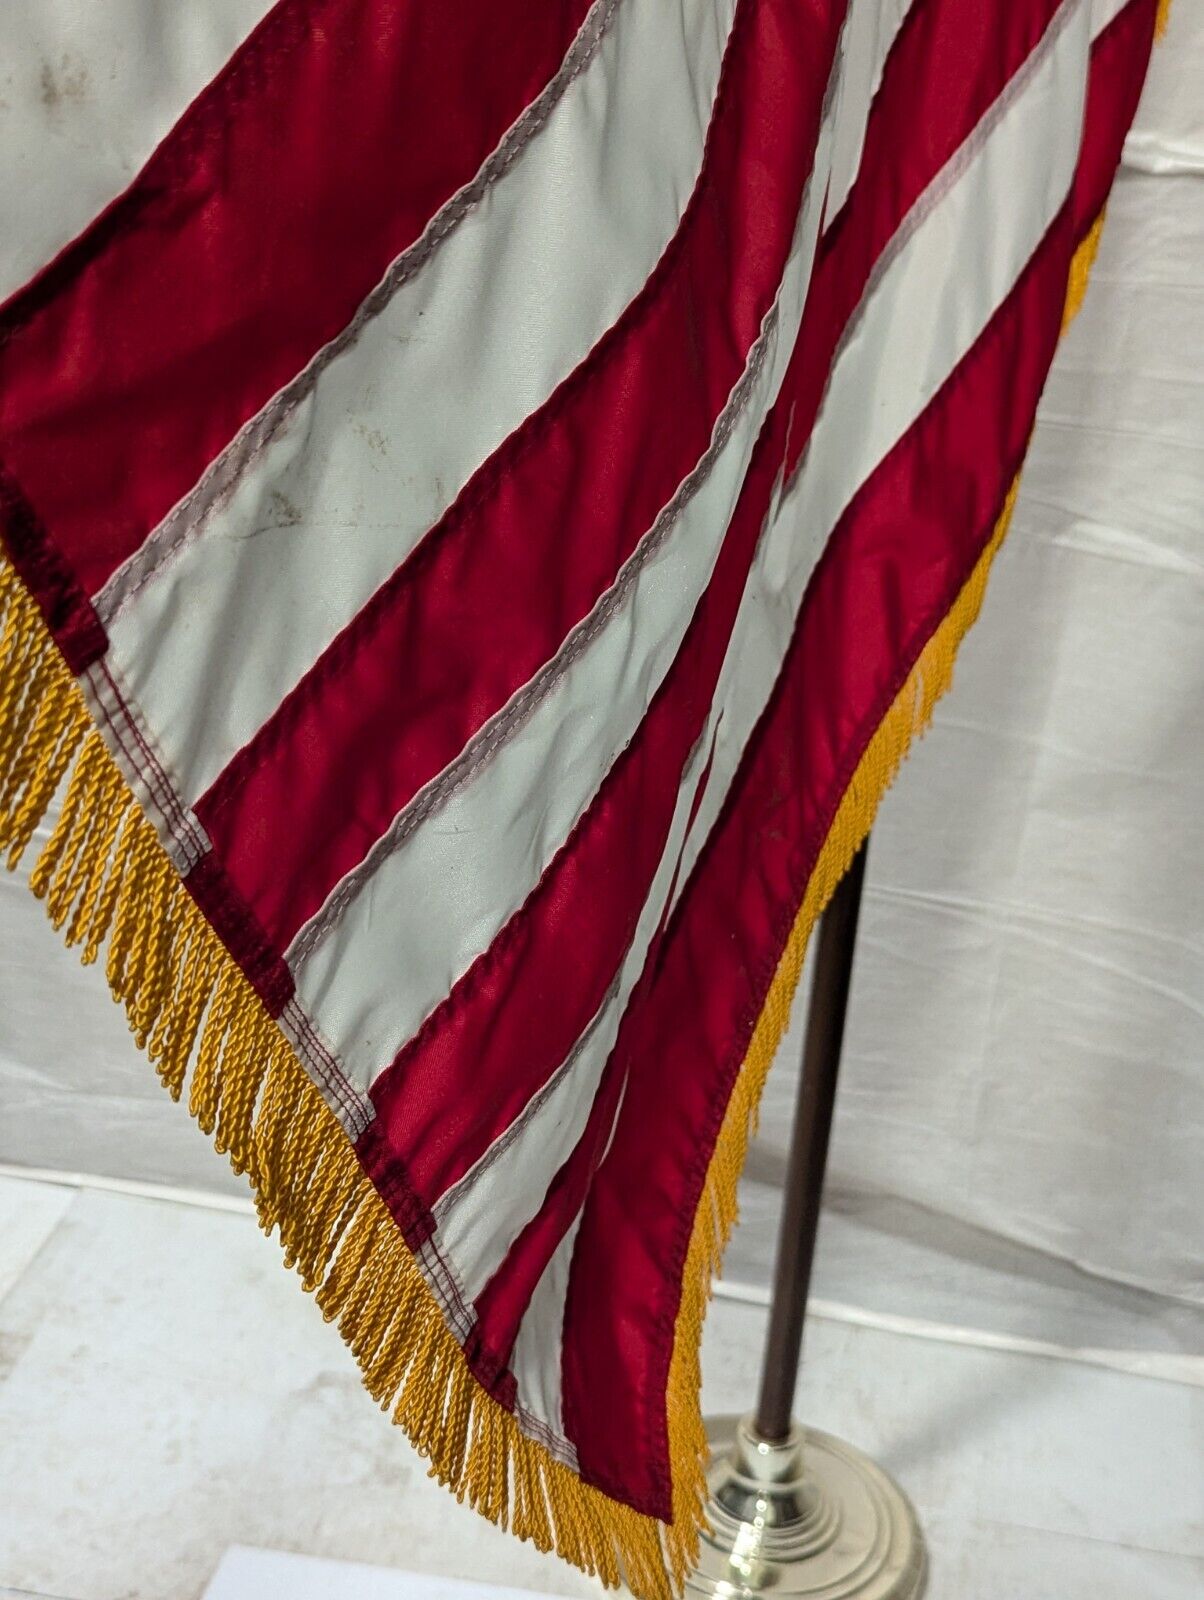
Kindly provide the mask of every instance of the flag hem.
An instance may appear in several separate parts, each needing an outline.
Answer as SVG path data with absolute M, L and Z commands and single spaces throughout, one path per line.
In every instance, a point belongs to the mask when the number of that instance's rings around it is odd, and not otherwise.
M 347 1136 L 244 971 L 193 898 L 95 725 L 80 686 L 16 567 L 0 552 L 0 849 L 15 868 L 57 792 L 66 787 L 59 817 L 33 868 L 29 884 L 55 925 L 90 964 L 105 947 L 108 984 L 167 1091 L 180 1100 L 188 1077 L 188 1111 L 253 1188 L 261 1229 L 279 1232 L 284 1257 L 349 1346 L 372 1397 L 400 1424 L 440 1482 L 490 1520 L 615 1587 L 621 1580 L 645 1600 L 669 1600 L 694 1562 L 704 1516 L 707 1446 L 700 1405 L 702 1323 L 714 1275 L 736 1216 L 736 1189 L 766 1075 L 786 1025 L 810 932 L 870 828 L 882 797 L 952 679 L 957 647 L 979 613 L 991 564 L 1007 532 L 1018 476 L 972 573 L 926 643 L 857 763 L 815 862 L 727 1104 L 692 1226 L 674 1332 L 666 1403 L 672 1522 L 642 1513 L 583 1480 L 536 1439 L 476 1379 L 427 1279 Z M 1081 303 L 1103 220 L 1102 212 L 1074 254 L 1068 281 L 1064 327 Z

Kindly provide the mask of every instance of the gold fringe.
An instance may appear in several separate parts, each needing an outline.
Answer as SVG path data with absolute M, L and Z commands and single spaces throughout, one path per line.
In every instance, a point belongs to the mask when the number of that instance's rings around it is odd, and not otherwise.
M 253 1186 L 261 1227 L 278 1232 L 285 1258 L 344 1336 L 376 1401 L 401 1424 L 436 1476 L 460 1498 L 544 1551 L 555 1550 L 613 1587 L 623 1574 L 648 1600 L 669 1600 L 659 1521 L 613 1502 L 520 1432 L 514 1418 L 476 1383 L 426 1281 L 336 1119 L 299 1063 L 290 1045 L 191 898 L 90 718 L 82 695 L 12 566 L 0 558 L 0 850 L 15 867 L 65 778 L 61 813 L 31 872 L 31 886 L 66 939 L 91 963 L 104 947 L 108 982 L 163 1083 L 176 1100 L 187 1090 L 190 1113 Z
M 1105 211 L 1101 211 L 1076 250 L 1070 265 L 1062 322 L 1063 334 L 1081 309 L 1090 274 L 1097 256 L 1105 219 Z
M 763 1084 L 786 1021 L 810 932 L 869 828 L 881 797 L 951 679 L 956 649 L 979 610 L 992 557 L 1004 537 L 1016 487 L 969 582 L 931 639 L 863 756 L 819 856 L 726 1111 L 691 1235 L 676 1326 L 667 1397 L 672 1523 L 637 1513 L 589 1485 L 518 1429 L 517 1421 L 476 1383 L 422 1273 L 344 1133 L 282 1034 L 193 901 L 90 719 L 83 696 L 14 569 L 0 557 L 0 852 L 15 867 L 56 793 L 65 786 L 61 813 L 32 870 L 31 886 L 64 936 L 90 964 L 105 947 L 108 982 L 165 1087 L 178 1100 L 188 1086 L 189 1111 L 252 1186 L 262 1229 L 278 1232 L 285 1259 L 347 1342 L 373 1398 L 403 1427 L 438 1479 L 485 1516 L 613 1586 L 623 1579 L 642 1600 L 669 1600 L 696 1558 L 699 1528 L 704 1524 L 706 1441 L 699 1407 L 701 1330 L 711 1283 L 736 1215 L 737 1184 Z M 1098 224 L 1075 257 L 1068 287 L 1068 315 L 1077 307 L 1098 236 Z
M 863 754 L 823 844 L 756 1025 L 713 1152 L 688 1251 L 669 1382 L 670 1448 L 675 1493 L 673 1534 L 681 1533 L 669 1552 L 676 1585 L 697 1554 L 697 1527 L 705 1504 L 706 1439 L 699 1409 L 700 1353 L 703 1319 L 726 1243 L 738 1215 L 737 1190 L 766 1078 L 786 1027 L 812 930 L 873 824 L 880 803 L 916 737 L 926 730 L 938 700 L 952 684 L 954 662 L 962 640 L 979 614 L 992 562 L 1007 533 L 1019 486 L 1019 476 L 1010 489 L 990 539 L 966 584 L 924 649 Z M 1064 331 L 1080 308 L 1102 234 L 1103 210 L 1076 251 L 1070 265 L 1062 327 Z

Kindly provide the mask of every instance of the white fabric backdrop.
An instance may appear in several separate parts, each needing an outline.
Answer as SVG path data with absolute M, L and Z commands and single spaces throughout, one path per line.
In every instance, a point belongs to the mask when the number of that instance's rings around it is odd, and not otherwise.
M 1059 354 L 1041 411 L 1012 533 L 996 565 L 983 618 L 961 654 L 957 685 L 887 801 L 873 840 L 816 1293 L 861 1310 L 1082 1348 L 1204 1356 L 1204 608 L 1204 105 L 1204 15 L 1180 0 L 1131 135 L 1086 306 Z M 0 1162 L 238 1193 L 239 1186 L 139 1059 L 101 978 L 62 952 L 20 879 L 0 874 Z M 792 1033 L 773 1072 L 744 1188 L 744 1222 L 730 1250 L 726 1277 L 734 1292 L 762 1295 L 768 1282 L 799 1043 Z M 32 193 L 53 182 L 64 152 L 89 142 L 97 102 L 71 84 L 114 81 L 104 29 L 79 28 L 77 59 L 52 65 L 61 91 L 45 100 L 48 137 L 28 150 Z M 95 144 L 98 197 L 141 158 L 164 113 L 151 107 L 149 123 L 120 127 L 121 147 Z M 227 30 L 252 23 L 260 0 L 224 0 Z M 145 43 L 175 69 L 191 59 L 165 32 Z

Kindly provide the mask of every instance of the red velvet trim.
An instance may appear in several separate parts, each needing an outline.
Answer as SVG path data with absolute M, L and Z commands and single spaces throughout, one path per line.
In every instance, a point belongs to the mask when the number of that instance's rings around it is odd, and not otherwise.
M 432 1214 L 416 1193 L 404 1160 L 391 1146 L 385 1129 L 379 1120 L 374 1120 L 356 1142 L 357 1157 L 374 1184 L 412 1249 L 418 1249 L 436 1230 Z
M 77 677 L 102 656 L 107 648 L 107 637 L 94 608 L 45 531 L 30 504 L 4 465 L 0 462 L 0 540 L 11 563 L 34 598 L 70 670 Z
M 394 258 L 417 238 L 428 220 L 479 168 L 506 130 L 555 73 L 587 9 L 588 0 L 462 0 L 453 8 L 423 0 L 280 0 L 171 131 L 127 192 L 0 313 L 0 449 L 88 593 L 94 593 L 189 489 L 236 432 L 346 324 Z
M 621 565 L 703 453 L 780 282 L 813 150 L 818 116 L 836 31 L 830 15 L 818 22 L 792 0 L 742 0 L 729 45 L 701 175 L 678 232 L 642 291 L 569 378 L 480 468 L 445 515 L 199 800 L 197 811 L 264 924 L 283 945 L 324 902 L 333 885 L 363 860 L 401 809 L 548 660 L 613 581 Z M 275 824 L 284 806 L 298 823 L 283 837 Z
M 482 1343 L 479 1328 L 474 1326 L 464 1343 L 465 1358 L 470 1370 L 479 1383 L 508 1411 L 514 1412 L 517 1398 L 517 1384 L 513 1373 Z
M 278 1017 L 295 992 L 293 977 L 283 958 L 271 945 L 245 902 L 231 884 L 220 859 L 208 852 L 188 873 L 183 881 L 189 892 L 272 1016 Z

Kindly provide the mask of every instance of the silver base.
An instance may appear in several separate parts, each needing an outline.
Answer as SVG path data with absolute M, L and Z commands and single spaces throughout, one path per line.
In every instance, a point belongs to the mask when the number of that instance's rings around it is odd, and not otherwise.
M 712 1456 L 708 1516 L 711 1531 L 703 1533 L 699 1565 L 686 1581 L 686 1594 L 735 1600 L 765 1595 L 823 1600 L 919 1600 L 928 1573 L 925 1546 L 913 1509 L 895 1482 L 860 1451 L 818 1430 L 797 1426 L 788 1441 L 774 1445 L 756 1438 L 749 1420 L 731 1416 L 708 1419 Z

